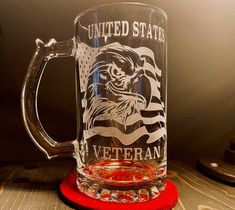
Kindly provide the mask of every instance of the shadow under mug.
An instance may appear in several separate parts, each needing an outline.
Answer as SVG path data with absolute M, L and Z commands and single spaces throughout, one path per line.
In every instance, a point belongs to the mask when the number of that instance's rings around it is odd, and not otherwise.
M 166 83 L 167 75 L 166 62 L 167 58 L 166 53 L 167 36 L 166 25 L 167 20 L 166 13 L 157 7 L 138 3 L 116 3 L 103 5 L 89 9 L 80 13 L 75 20 L 75 35 L 72 39 L 57 43 L 53 38 L 46 44 L 37 38 L 36 43 L 37 47 L 29 66 L 22 92 L 22 109 L 25 126 L 34 143 L 45 153 L 48 158 L 72 156 L 77 160 L 77 185 L 80 191 L 94 198 L 106 201 L 121 202 L 135 202 L 144 201 L 158 197 L 165 188 L 166 170 L 166 144 L 167 140 L 166 125 Z M 49 59 L 73 56 L 76 61 L 76 82 L 78 134 L 76 140 L 59 143 L 52 139 L 44 129 L 40 122 L 37 109 L 37 95 L 40 82 L 45 67 Z

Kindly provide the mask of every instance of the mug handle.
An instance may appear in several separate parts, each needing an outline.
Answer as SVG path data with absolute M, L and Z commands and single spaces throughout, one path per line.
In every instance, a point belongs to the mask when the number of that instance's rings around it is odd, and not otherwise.
M 36 39 L 36 50 L 31 60 L 25 79 L 22 91 L 21 100 L 21 106 L 24 123 L 27 131 L 33 141 L 40 150 L 46 155 L 48 159 L 59 157 L 74 157 L 76 150 L 77 140 L 62 142 L 58 142 L 52 139 L 47 133 L 44 129 L 39 119 L 37 107 L 37 96 L 41 78 L 48 61 L 53 58 L 60 57 L 67 57 L 74 56 L 74 40 L 72 39 L 62 42 L 58 42 L 54 39 L 50 39 L 48 43 L 43 43 L 40 39 Z

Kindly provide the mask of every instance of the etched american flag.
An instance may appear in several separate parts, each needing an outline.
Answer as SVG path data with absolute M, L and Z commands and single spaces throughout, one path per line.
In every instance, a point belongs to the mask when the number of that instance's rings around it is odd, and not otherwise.
M 83 43 L 79 44 L 77 56 L 79 60 L 79 75 L 82 100 L 84 131 L 84 138 L 88 139 L 96 135 L 100 135 L 104 137 L 112 137 L 116 138 L 124 145 L 130 145 L 145 135 L 147 144 L 152 143 L 160 139 L 166 139 L 166 120 L 164 103 L 161 98 L 161 70 L 157 67 L 153 51 L 146 47 L 131 48 L 131 47 L 116 42 L 99 48 L 93 48 Z

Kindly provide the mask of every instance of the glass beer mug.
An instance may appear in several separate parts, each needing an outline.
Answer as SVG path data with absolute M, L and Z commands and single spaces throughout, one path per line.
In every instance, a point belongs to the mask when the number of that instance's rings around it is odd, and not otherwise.
M 22 96 L 22 109 L 24 122 L 28 133 L 34 142 L 49 158 L 72 156 L 77 160 L 77 178 L 76 183 L 79 190 L 87 195 L 104 201 L 121 202 L 134 202 L 145 201 L 158 197 L 165 187 L 166 171 L 167 134 L 166 129 L 166 53 L 167 36 L 166 25 L 167 18 L 165 12 L 156 7 L 138 3 L 113 3 L 92 8 L 82 12 L 75 18 L 75 35 L 72 39 L 61 42 L 52 39 L 47 43 L 43 43 L 40 39 L 35 40 L 37 47 L 30 63 L 23 87 Z M 73 56 L 76 61 L 76 67 L 77 123 L 77 140 L 59 143 L 52 139 L 47 133 L 40 122 L 37 110 L 37 95 L 40 82 L 45 67 L 49 59 Z

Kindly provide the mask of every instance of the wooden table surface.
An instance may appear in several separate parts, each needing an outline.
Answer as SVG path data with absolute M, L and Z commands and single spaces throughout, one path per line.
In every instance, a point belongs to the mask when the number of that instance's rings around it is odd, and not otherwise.
M 75 165 L 74 161 L 69 159 L 63 160 L 34 162 L 14 163 L 0 163 L 0 209 L 6 210 L 23 209 L 47 210 L 55 209 L 68 210 L 72 208 L 63 203 L 58 196 L 57 190 L 61 179 L 70 173 L 73 169 Z M 177 186 L 179 191 L 179 198 L 178 203 L 173 210 L 224 210 L 235 209 L 235 188 L 212 180 L 201 174 L 194 168 L 178 162 L 169 161 L 168 164 L 168 178 L 174 182 Z

